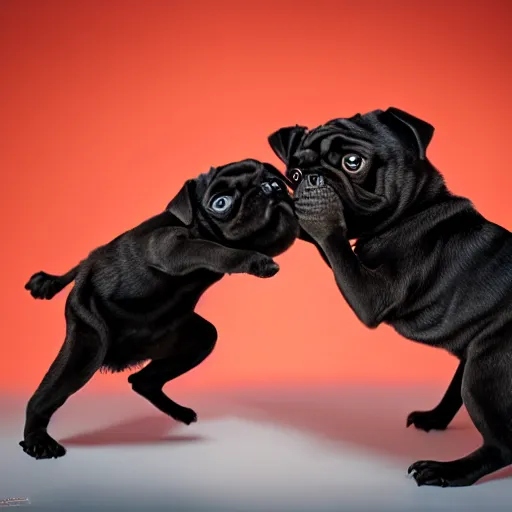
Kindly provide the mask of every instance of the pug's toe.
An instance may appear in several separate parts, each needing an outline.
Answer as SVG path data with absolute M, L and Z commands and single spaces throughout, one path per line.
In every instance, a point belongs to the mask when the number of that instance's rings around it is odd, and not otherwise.
M 262 278 L 269 278 L 274 276 L 279 270 L 279 265 L 274 261 L 270 258 L 253 261 L 250 265 L 249 274 Z
M 471 485 L 475 480 L 470 468 L 466 462 L 460 459 L 455 461 L 445 462 L 440 462 L 428 460 L 417 461 L 408 468 L 408 472 L 414 479 L 419 487 L 424 485 L 442 487 L 459 487 Z
M 38 433 L 27 435 L 24 440 L 19 443 L 25 453 L 36 459 L 41 459 L 58 458 L 64 456 L 66 453 L 66 449 L 45 432 L 38 432 Z
M 427 432 L 431 430 L 445 430 L 450 421 L 437 411 L 433 410 L 431 411 L 415 411 L 409 414 L 406 425 L 408 427 L 413 425 L 418 429 Z
M 193 410 L 189 408 L 181 406 L 178 406 L 171 411 L 170 416 L 177 421 L 189 425 L 192 423 L 197 422 L 198 416 L 197 418 L 197 413 Z
M 29 291 L 32 297 L 36 299 L 49 300 L 53 298 L 60 290 L 60 284 L 58 280 L 55 276 L 50 275 L 42 271 L 33 275 L 25 285 L 25 289 Z

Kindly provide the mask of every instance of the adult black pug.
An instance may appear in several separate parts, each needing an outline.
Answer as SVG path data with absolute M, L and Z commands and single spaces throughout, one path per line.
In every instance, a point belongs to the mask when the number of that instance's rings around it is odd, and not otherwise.
M 273 166 L 253 160 L 246 160 L 213 169 L 187 182 L 163 212 L 91 252 L 87 258 L 63 276 L 55 276 L 40 272 L 34 275 L 25 286 L 35 298 L 50 299 L 74 279 L 75 283 L 65 304 L 66 336 L 62 348 L 27 407 L 24 440 L 19 443 L 26 453 L 38 459 L 64 456 L 66 450 L 46 432 L 52 415 L 101 368 L 118 372 L 150 360 L 149 364 L 128 378 L 133 390 L 144 397 L 160 410 L 178 421 L 188 424 L 197 420 L 196 412 L 172 401 L 162 392 L 165 384 L 200 364 L 212 351 L 217 339 L 217 331 L 213 325 L 193 311 L 204 291 L 226 274 L 245 273 L 264 278 L 274 276 L 280 269 L 272 258 L 287 250 L 295 241 L 299 228 L 293 209 L 293 202 L 280 173 Z
M 426 150 L 435 130 L 430 124 L 394 107 L 344 119 L 335 119 L 310 131 L 300 126 L 284 128 L 269 136 L 270 145 L 287 167 L 287 175 L 295 184 L 295 206 L 304 237 L 315 244 L 332 270 L 341 293 L 361 321 L 371 329 L 386 322 L 406 338 L 449 351 L 461 361 L 441 402 L 432 411 L 411 412 L 406 423 L 423 430 L 445 429 L 463 404 L 483 439 L 481 447 L 465 457 L 450 462 L 418 461 L 409 467 L 418 485 L 459 486 L 470 485 L 485 475 L 512 463 L 512 238 L 509 231 L 487 220 L 478 213 L 468 199 L 451 194 L 441 175 L 427 159 Z M 349 242 L 356 239 L 354 248 Z

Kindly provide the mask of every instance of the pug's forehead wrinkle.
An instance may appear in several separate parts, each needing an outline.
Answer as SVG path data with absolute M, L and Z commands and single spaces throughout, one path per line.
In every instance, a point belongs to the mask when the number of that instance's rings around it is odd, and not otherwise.
M 254 181 L 261 178 L 266 172 L 270 172 L 274 171 L 278 174 L 280 173 L 275 167 L 268 163 L 252 159 L 246 159 L 233 166 L 226 170 L 228 170 L 232 176 L 247 176 L 249 180 Z
M 330 126 L 322 125 L 318 127 L 311 130 L 304 138 L 301 142 L 300 147 L 304 148 L 308 148 L 312 145 L 318 140 L 324 136 L 332 132 L 332 127 Z
M 363 135 L 368 132 L 373 130 L 374 122 L 372 122 L 368 115 L 358 115 L 360 116 L 349 118 L 336 118 L 331 120 L 326 123 L 327 126 L 335 127 L 341 130 L 357 134 L 358 136 Z
M 203 173 L 199 175 L 194 179 L 195 185 L 195 189 L 194 193 L 198 201 L 202 201 L 206 193 L 210 183 L 214 176 L 216 169 L 212 167 L 209 172 Z
M 306 166 L 309 166 L 319 161 L 319 154 L 312 149 L 308 148 L 309 149 L 299 149 L 291 161 L 292 167 L 297 167 L 302 168 Z
M 263 173 L 268 175 L 269 177 L 273 177 L 279 179 L 283 182 L 285 180 L 285 176 L 276 168 L 270 164 L 264 163 L 263 166 Z
M 240 177 L 241 178 L 251 176 L 255 174 L 261 173 L 263 167 L 262 163 L 256 160 L 252 159 L 247 159 L 240 161 L 231 163 L 221 166 L 216 169 L 215 178 L 225 177 L 234 178 Z
M 329 126 L 334 126 L 338 127 L 345 128 L 350 131 L 355 131 L 361 128 L 361 123 L 362 117 L 357 118 L 353 117 L 351 118 L 336 118 L 329 121 L 324 125 Z
M 257 161 L 248 159 L 240 162 L 236 162 L 212 169 L 210 172 L 205 174 L 203 193 L 203 199 L 208 199 L 213 195 L 220 193 L 224 190 L 226 192 L 237 189 L 242 192 L 247 189 L 255 185 L 261 177 L 263 170 L 262 164 Z
M 347 124 L 346 120 L 339 120 L 343 123 L 336 124 L 335 123 L 323 125 L 311 131 L 309 136 L 302 146 L 307 148 L 312 146 L 319 141 L 322 146 L 324 140 L 338 138 L 347 143 L 358 147 L 362 146 L 366 151 L 370 151 L 374 145 L 374 135 L 366 129 L 349 122 Z
M 340 150 L 344 153 L 349 151 L 353 151 L 368 159 L 372 157 L 375 147 L 371 140 L 366 140 L 362 138 L 356 138 L 344 133 L 339 132 L 325 137 L 320 143 L 321 155 L 324 156 L 333 149 L 334 144 L 338 142 L 341 146 L 338 148 L 334 148 Z
M 373 128 L 376 134 L 376 138 L 380 141 L 382 149 L 387 149 L 398 161 L 400 158 L 403 163 L 417 147 L 414 143 L 406 144 L 400 140 L 396 133 L 393 129 L 382 122 L 376 122 Z

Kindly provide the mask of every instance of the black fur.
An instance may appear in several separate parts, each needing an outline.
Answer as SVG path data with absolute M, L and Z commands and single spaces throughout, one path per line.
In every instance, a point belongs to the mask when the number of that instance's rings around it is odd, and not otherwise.
M 510 232 L 480 215 L 468 199 L 453 195 L 447 188 L 441 175 L 427 159 L 425 152 L 435 130 L 430 124 L 398 109 L 391 108 L 386 111 L 376 111 L 346 119 L 336 119 L 309 131 L 303 127 L 281 129 L 268 139 L 288 168 L 288 176 L 298 167 L 303 178 L 295 183 L 295 205 L 301 228 L 318 248 L 332 269 L 339 289 L 360 320 L 371 329 L 385 322 L 411 340 L 447 350 L 461 361 L 455 376 L 440 404 L 432 411 L 411 413 L 406 422 L 426 431 L 446 428 L 463 403 L 483 439 L 482 446 L 464 458 L 450 462 L 418 461 L 409 468 L 418 485 L 459 486 L 470 485 L 485 475 L 512 463 L 512 238 Z M 363 157 L 363 165 L 355 172 L 347 167 L 348 155 Z M 350 239 L 357 240 L 351 248 Z
M 166 210 L 94 251 L 76 267 L 63 276 L 54 276 L 41 272 L 32 276 L 26 287 L 35 298 L 50 299 L 67 285 L 75 281 L 65 305 L 66 337 L 62 348 L 27 406 L 24 440 L 19 443 L 26 453 L 36 458 L 50 458 L 65 455 L 65 449 L 48 435 L 47 429 L 51 416 L 100 369 L 119 371 L 150 361 L 148 365 L 128 378 L 134 390 L 176 420 L 189 424 L 197 419 L 194 411 L 170 400 L 161 390 L 166 383 L 199 365 L 212 351 L 218 337 L 214 326 L 193 311 L 204 291 L 226 274 L 246 273 L 263 278 L 274 276 L 279 268 L 272 258 L 288 249 L 294 242 L 299 229 L 293 210 L 293 203 L 280 174 L 273 166 L 252 160 L 246 160 L 214 169 L 186 183 Z M 222 196 L 233 205 L 225 211 L 214 210 L 215 200 Z

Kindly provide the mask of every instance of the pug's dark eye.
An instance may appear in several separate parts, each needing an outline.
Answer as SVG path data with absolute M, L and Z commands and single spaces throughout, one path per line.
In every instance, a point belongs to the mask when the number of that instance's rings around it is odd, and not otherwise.
M 356 154 L 348 154 L 343 156 L 341 163 L 342 167 L 346 172 L 353 173 L 360 171 L 364 167 L 365 161 L 360 155 Z
M 233 197 L 228 195 L 215 196 L 211 201 L 210 207 L 214 212 L 223 214 L 229 211 L 233 204 Z

